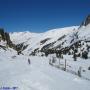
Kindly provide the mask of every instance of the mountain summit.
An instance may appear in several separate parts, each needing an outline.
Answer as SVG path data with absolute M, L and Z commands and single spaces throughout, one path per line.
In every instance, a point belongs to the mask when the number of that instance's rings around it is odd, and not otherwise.
M 82 22 L 81 26 L 88 26 L 86 25 L 90 24 L 90 15 L 88 15 L 85 20 L 86 21 Z

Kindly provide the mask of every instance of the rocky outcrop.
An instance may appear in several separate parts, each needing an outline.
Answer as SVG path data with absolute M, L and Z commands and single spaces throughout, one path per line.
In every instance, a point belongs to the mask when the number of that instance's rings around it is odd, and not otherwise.
M 10 47 L 11 48 L 15 48 L 13 49 L 17 48 L 15 46 L 10 39 L 9 33 L 5 32 L 3 28 L 0 28 L 0 43 L 2 39 L 3 42 L 6 42 L 6 46 Z M 2 46 L 3 48 L 3 45 Z
M 0 35 L 2 40 L 7 42 L 8 46 L 10 42 L 11 42 L 9 34 L 6 32 L 5 32 L 3 28 L 0 28 Z
M 90 15 L 88 15 L 85 22 L 85 26 L 89 24 L 90 24 Z
M 80 26 L 88 26 L 86 25 L 90 24 L 90 15 L 88 15 L 85 20 L 86 21 L 82 22 Z

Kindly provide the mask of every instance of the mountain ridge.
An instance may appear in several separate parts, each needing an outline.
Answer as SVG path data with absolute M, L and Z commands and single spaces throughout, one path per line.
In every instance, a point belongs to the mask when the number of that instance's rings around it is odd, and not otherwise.
M 10 34 L 11 37 L 11 39 L 13 41 L 13 43 L 15 42 L 16 44 L 24 43 L 27 42 L 26 44 L 29 44 L 32 43 L 33 44 L 33 42 L 39 45 L 41 41 L 43 41 L 44 39 L 50 38 L 51 41 L 50 42 L 56 41 L 55 40 L 59 39 L 62 35 L 64 35 L 64 34 L 66 35 L 67 34 L 70 32 L 74 29 L 78 28 L 78 26 L 66 27 L 64 28 L 53 29 L 43 33 L 40 33 L 40 34 L 39 33 L 31 33 L 31 32 L 19 32 L 19 33 L 13 33 L 13 34 Z M 19 35 L 21 38 L 17 38 Z M 33 47 L 34 45 L 32 45 Z M 15 39 L 17 39 L 15 40 Z M 21 41 L 19 42 L 19 41 Z M 31 40 L 32 39 L 32 40 Z M 16 41 L 16 42 L 15 41 Z M 48 42 L 49 43 L 49 42 Z M 36 49 L 36 48 L 35 49 Z
M 10 38 L 9 42 L 11 40 L 14 46 L 14 48 L 17 52 L 27 55 L 42 55 L 43 52 L 45 56 L 46 53 L 50 54 L 60 52 L 65 53 L 63 52 L 68 51 L 67 54 L 71 49 L 72 48 L 76 49 L 73 47 L 76 47 L 76 44 L 81 44 L 82 40 L 83 41 L 86 43 L 88 41 L 90 41 L 90 33 L 89 29 L 90 27 L 89 18 L 89 14 L 84 21 L 85 23 L 79 26 L 74 26 L 61 28 L 55 29 L 50 30 L 43 33 L 34 33 L 27 31 L 22 32 L 18 32 L 10 33 L 9 36 L 10 34 Z M 87 23 L 87 25 L 84 24 Z M 79 47 L 78 45 L 77 49 Z

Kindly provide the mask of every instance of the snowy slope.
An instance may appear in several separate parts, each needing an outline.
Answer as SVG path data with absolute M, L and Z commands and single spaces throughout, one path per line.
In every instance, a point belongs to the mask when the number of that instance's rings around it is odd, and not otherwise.
M 86 27 L 84 26 L 79 29 L 79 34 L 78 32 L 79 38 L 82 40 L 86 40 L 84 39 L 90 40 L 90 25 L 89 23 Z
M 10 37 L 12 41 L 16 44 L 18 44 L 29 41 L 34 38 L 42 36 L 40 34 L 36 33 L 32 33 L 28 31 L 24 31 L 26 32 L 18 32 L 10 33 Z
M 4 51 L 0 52 L 0 87 L 9 87 L 11 88 L 16 87 L 16 89 L 14 90 L 68 90 L 66 89 L 71 90 L 90 90 L 90 81 L 85 80 L 80 78 L 79 77 L 60 70 L 54 67 L 51 67 L 48 63 L 48 58 L 44 57 L 30 57 L 20 55 L 16 55 L 16 54 L 14 51 L 13 53 L 7 52 L 2 52 Z M 27 58 L 30 58 L 31 62 L 31 65 L 29 65 L 27 60 L 29 59 Z M 15 57 L 12 56 L 17 56 Z

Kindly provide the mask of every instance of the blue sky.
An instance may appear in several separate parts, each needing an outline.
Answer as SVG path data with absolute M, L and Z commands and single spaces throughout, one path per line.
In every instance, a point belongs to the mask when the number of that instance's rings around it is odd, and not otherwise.
M 58 28 L 67 26 L 78 25 L 83 21 L 88 14 L 90 14 L 90 0 L 0 0 L 0 27 L 6 28 L 4 29 L 9 32 L 21 31 L 30 30 L 32 32 L 42 32 L 46 31 L 50 29 Z

